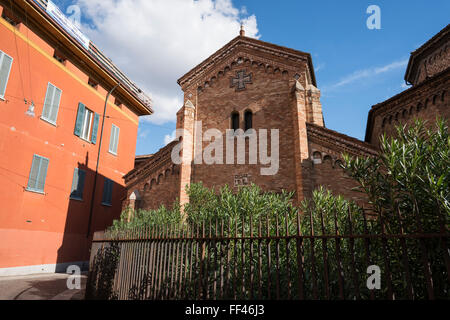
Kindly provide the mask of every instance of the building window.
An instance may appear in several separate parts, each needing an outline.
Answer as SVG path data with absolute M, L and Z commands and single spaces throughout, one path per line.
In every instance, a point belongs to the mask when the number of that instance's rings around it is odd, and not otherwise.
M 117 98 L 114 99 L 114 104 L 119 107 L 122 107 L 122 102 Z
M 44 193 L 44 189 L 47 172 L 49 161 L 49 159 L 43 157 L 35 154 L 33 157 L 28 183 L 26 190 L 40 193 Z
M 110 206 L 112 203 L 112 197 L 113 181 L 105 177 L 104 179 L 104 183 L 102 200 L 102 204 Z
M 74 134 L 79 137 L 94 144 L 96 143 L 98 129 L 99 119 L 99 114 L 95 113 L 87 108 L 85 105 L 80 102 L 78 108 L 75 126 Z
M 251 111 L 249 110 L 247 111 L 246 111 L 244 116 L 245 124 L 245 131 L 252 128 L 253 127 L 252 118 L 253 115 Z
M 58 61 L 64 65 L 65 65 L 65 63 L 67 59 L 61 52 L 55 49 L 54 52 L 53 57 Z
M 48 83 L 47 89 L 45 97 L 43 109 L 42 113 L 41 118 L 42 119 L 55 125 L 56 123 L 60 102 L 61 96 L 62 91 L 51 83 Z
M 111 135 L 110 137 L 109 152 L 115 155 L 117 155 L 118 144 L 119 140 L 119 136 L 120 128 L 112 124 Z
M 320 152 L 316 151 L 313 154 L 313 163 L 316 164 L 321 164 L 322 162 L 322 154 Z
M 98 87 L 98 82 L 97 82 L 91 78 L 88 79 L 88 84 L 95 89 L 99 88 Z
M 83 121 L 81 134 L 80 137 L 84 139 L 89 141 L 91 135 L 91 131 L 93 119 L 93 113 L 91 110 L 87 109 L 85 109 Z
M 3 6 L 2 18 L 4 19 L 13 26 L 16 27 L 21 23 L 20 19 L 13 15 L 10 10 L 4 7 Z
M 82 200 L 83 198 L 83 193 L 85 178 L 85 171 L 75 167 L 74 171 L 72 184 L 70 198 L 73 199 Z
M 231 116 L 231 126 L 233 130 L 235 130 L 239 129 L 239 113 L 235 112 L 233 112 Z
M 2 51 L 0 49 L 0 98 L 4 99 L 7 84 L 9 77 L 10 71 L 12 64 L 13 59 Z

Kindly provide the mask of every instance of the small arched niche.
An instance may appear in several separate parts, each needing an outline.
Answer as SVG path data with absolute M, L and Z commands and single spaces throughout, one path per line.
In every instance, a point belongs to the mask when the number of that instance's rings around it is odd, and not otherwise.
M 318 151 L 314 151 L 313 154 L 312 159 L 313 157 L 313 163 L 316 164 L 321 164 L 322 162 L 322 156 L 320 152 Z

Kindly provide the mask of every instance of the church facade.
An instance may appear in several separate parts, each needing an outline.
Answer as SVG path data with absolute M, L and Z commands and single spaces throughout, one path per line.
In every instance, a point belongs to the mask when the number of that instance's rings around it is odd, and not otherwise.
M 236 189 L 254 182 L 265 191 L 281 192 L 282 190 L 295 191 L 295 199 L 297 203 L 310 195 L 315 188 L 322 186 L 357 202 L 365 202 L 360 193 L 351 190 L 355 183 L 340 166 L 343 152 L 355 156 L 372 156 L 377 154 L 379 136 L 384 132 L 392 135 L 395 124 L 408 122 L 417 117 L 434 120 L 438 114 L 448 119 L 449 57 L 449 25 L 420 48 L 412 53 L 405 78 L 413 87 L 385 101 L 372 107 L 369 113 L 365 142 L 325 128 L 320 98 L 310 54 L 246 37 L 243 32 L 177 81 L 184 93 L 184 103 L 177 115 L 177 129 L 184 133 L 181 138 L 168 144 L 156 153 L 139 159 L 135 168 L 124 176 L 127 192 L 122 207 L 154 209 L 162 205 L 170 206 L 178 199 L 181 205 L 189 201 L 185 187 L 191 183 L 201 182 L 208 188 L 227 185 Z M 274 163 L 263 162 L 262 151 L 268 155 L 278 154 L 276 169 L 267 175 L 262 172 Z M 214 161 L 206 161 L 201 157 L 207 152 L 213 155 Z M 225 142 L 216 145 L 211 153 L 211 144 L 220 140 Z M 231 155 L 227 148 L 229 140 L 233 142 Z M 179 161 L 174 161 L 174 155 L 179 156 Z M 239 147 L 239 138 L 245 147 Z M 252 131 L 254 136 L 245 136 Z

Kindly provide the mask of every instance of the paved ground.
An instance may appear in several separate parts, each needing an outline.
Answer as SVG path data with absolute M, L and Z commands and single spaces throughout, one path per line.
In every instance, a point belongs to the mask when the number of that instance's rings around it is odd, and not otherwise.
M 24 276 L 14 276 L 0 277 L 0 300 L 79 300 L 84 299 L 84 290 L 87 276 L 85 272 L 81 276 L 81 289 L 76 289 L 70 290 L 67 286 L 67 280 L 70 274 L 57 273 L 53 274 L 39 274 Z

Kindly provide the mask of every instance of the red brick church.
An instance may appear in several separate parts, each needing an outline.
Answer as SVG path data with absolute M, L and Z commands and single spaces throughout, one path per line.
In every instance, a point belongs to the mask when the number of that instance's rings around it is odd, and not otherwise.
M 170 143 L 154 154 L 136 159 L 136 167 L 123 177 L 128 191 L 122 207 L 153 209 L 162 205 L 171 206 L 177 198 L 181 204 L 187 203 L 186 184 L 200 182 L 209 187 L 219 187 L 226 184 L 235 188 L 252 183 L 256 184 L 266 191 L 279 192 L 283 190 L 296 191 L 296 201 L 300 201 L 321 184 L 336 193 L 359 202 L 361 195 L 350 188 L 355 185 L 339 165 L 343 153 L 358 156 L 369 156 L 377 153 L 379 137 L 382 133 L 392 134 L 395 126 L 400 123 L 409 123 L 418 117 L 434 121 L 437 115 L 447 119 L 449 115 L 450 51 L 449 46 L 450 24 L 411 54 L 404 80 L 413 86 L 383 102 L 373 106 L 369 112 L 365 142 L 325 128 L 320 97 L 320 91 L 317 87 L 311 54 L 246 37 L 243 31 L 235 38 L 179 79 L 178 83 L 184 93 L 184 104 L 177 113 L 177 129 L 184 129 L 187 134 L 181 139 Z M 278 170 L 272 175 L 261 175 L 261 168 L 268 168 L 267 164 L 250 161 L 250 139 L 244 138 L 246 149 L 234 149 L 234 159 L 240 152 L 246 156 L 244 164 L 232 163 L 207 163 L 195 161 L 208 145 L 197 134 L 213 128 L 224 134 L 227 129 L 279 130 Z M 174 163 L 172 156 L 175 147 L 181 147 L 181 163 Z

